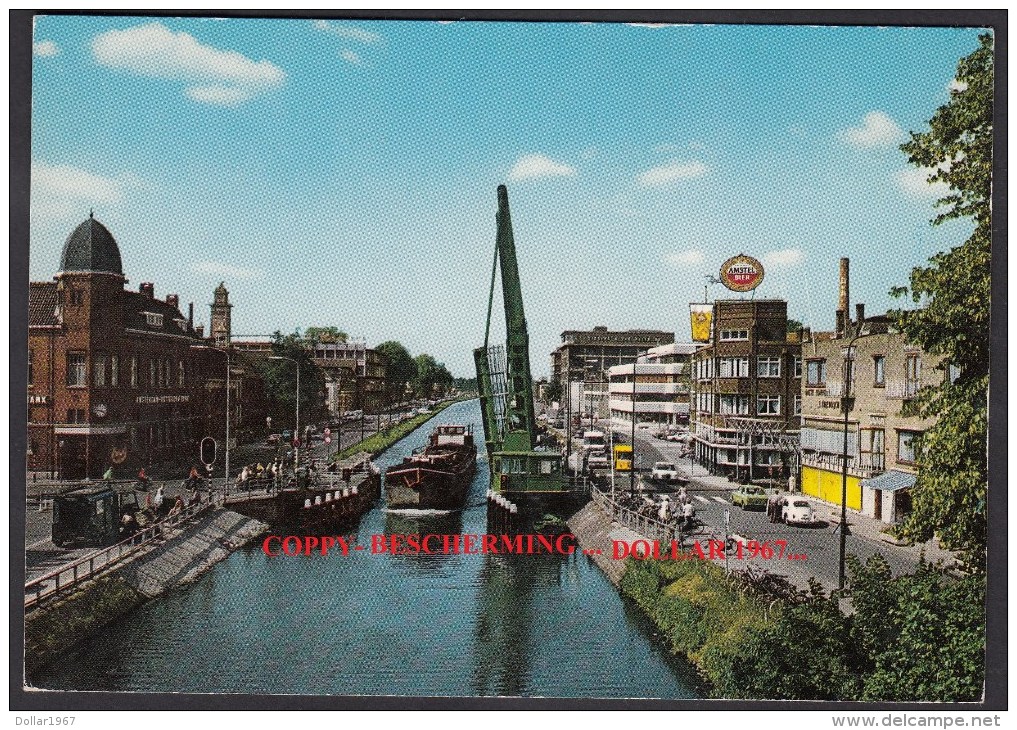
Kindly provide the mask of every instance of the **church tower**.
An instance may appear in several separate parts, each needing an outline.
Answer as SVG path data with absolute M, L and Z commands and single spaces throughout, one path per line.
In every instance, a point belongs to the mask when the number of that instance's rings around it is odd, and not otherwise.
M 231 340 L 231 310 L 232 306 L 229 302 L 229 294 L 222 281 L 214 292 L 214 300 L 211 306 L 210 335 L 216 348 L 222 348 L 227 347 Z

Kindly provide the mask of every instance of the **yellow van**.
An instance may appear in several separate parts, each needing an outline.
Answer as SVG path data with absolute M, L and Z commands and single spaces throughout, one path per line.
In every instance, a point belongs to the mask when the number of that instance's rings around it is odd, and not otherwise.
M 630 471 L 632 468 L 633 450 L 631 445 L 625 444 L 616 444 L 614 447 L 614 467 L 616 472 L 623 471 Z

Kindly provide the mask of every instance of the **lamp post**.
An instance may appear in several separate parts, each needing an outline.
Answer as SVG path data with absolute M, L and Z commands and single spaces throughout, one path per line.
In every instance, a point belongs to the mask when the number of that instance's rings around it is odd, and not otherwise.
M 191 349 L 200 349 L 218 352 L 226 355 L 226 388 L 225 449 L 225 471 L 223 495 L 224 499 L 227 493 L 230 475 L 230 408 L 231 386 L 231 358 L 229 344 L 224 350 L 202 345 L 191 345 Z
M 845 354 L 843 372 L 843 389 L 841 403 L 844 415 L 843 430 L 842 475 L 842 497 L 840 521 L 839 560 L 839 578 L 838 585 L 840 590 L 844 590 L 846 579 L 846 541 L 848 529 L 846 509 L 848 464 L 848 418 L 853 405 L 850 393 L 851 381 L 854 375 L 854 358 L 853 347 L 856 341 L 868 335 L 863 329 L 860 321 L 858 331 L 850 341 Z
M 630 496 L 635 494 L 635 481 L 636 459 L 635 444 L 636 422 L 636 401 L 637 395 L 636 391 L 638 354 L 632 365 L 632 387 L 631 426 L 631 431 L 630 442 L 632 447 L 632 451 L 630 457 L 630 480 L 629 488 Z
M 294 363 L 296 370 L 296 420 L 294 433 L 294 437 L 299 443 L 300 433 L 299 421 L 300 409 L 300 365 L 298 360 L 285 356 L 274 355 L 267 358 L 271 360 L 286 360 Z M 299 466 L 299 445 L 294 449 L 294 467 Z

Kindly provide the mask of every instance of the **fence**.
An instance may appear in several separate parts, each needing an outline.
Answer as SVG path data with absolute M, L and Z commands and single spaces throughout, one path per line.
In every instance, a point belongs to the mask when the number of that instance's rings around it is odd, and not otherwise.
M 88 554 L 47 574 L 26 582 L 25 587 L 25 609 L 27 610 L 39 604 L 42 600 L 57 597 L 82 582 L 90 579 L 157 540 L 163 538 L 166 530 L 186 522 L 212 507 L 210 502 L 188 506 L 179 513 L 143 529 L 127 539 Z
M 677 525 L 667 524 L 648 516 L 640 514 L 619 505 L 598 489 L 593 488 L 592 493 L 593 501 L 600 507 L 609 513 L 614 520 L 645 537 L 663 542 L 668 542 L 675 538 L 677 533 Z

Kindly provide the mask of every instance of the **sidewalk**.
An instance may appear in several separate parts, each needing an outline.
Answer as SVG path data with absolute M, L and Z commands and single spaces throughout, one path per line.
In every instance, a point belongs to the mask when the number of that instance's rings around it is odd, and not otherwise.
M 933 563 L 941 562 L 948 568 L 955 566 L 957 561 L 954 554 L 942 548 L 935 539 L 919 544 L 911 545 L 898 541 L 886 532 L 892 525 L 849 509 L 847 515 L 849 534 L 858 538 L 889 545 L 917 556 L 924 552 L 926 561 Z M 737 483 L 729 481 L 726 477 L 709 474 L 703 467 L 697 465 L 693 468 L 687 459 L 676 462 L 679 475 L 689 480 L 690 488 L 702 491 L 732 491 L 738 487 Z M 803 495 L 814 505 L 816 513 L 826 518 L 829 523 L 836 528 L 840 523 L 841 510 L 838 504 L 823 501 L 811 495 Z

